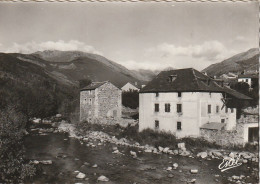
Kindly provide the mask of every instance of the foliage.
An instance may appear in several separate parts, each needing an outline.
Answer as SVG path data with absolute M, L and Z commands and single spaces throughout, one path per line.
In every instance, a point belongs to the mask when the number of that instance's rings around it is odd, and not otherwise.
M 139 107 L 139 95 L 138 91 L 134 90 L 129 90 L 131 91 L 124 91 L 122 94 L 122 104 L 126 107 L 132 108 L 133 109 L 137 109 L 135 108 Z
M 92 81 L 88 79 L 81 79 L 83 80 L 79 80 L 79 87 L 80 89 L 85 87 L 89 85 L 89 83 L 90 85 Z
M 34 175 L 36 171 L 34 167 L 26 163 L 24 158 L 23 136 L 24 132 L 26 123 L 26 119 L 24 115 L 16 110 L 15 107 L 8 106 L 7 108 L 0 111 L 0 181 L 17 183 L 26 178 L 26 177 L 30 177 Z

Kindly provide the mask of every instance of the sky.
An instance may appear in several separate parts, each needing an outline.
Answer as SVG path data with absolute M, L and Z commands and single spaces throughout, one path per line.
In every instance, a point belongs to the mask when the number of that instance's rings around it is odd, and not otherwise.
M 186 68 L 190 67 L 201 70 L 213 63 L 219 62 L 234 55 L 248 50 L 251 48 L 258 48 L 259 41 L 258 36 L 259 27 L 258 14 L 258 6 L 257 2 L 251 2 L 193 3 L 186 2 L 184 3 L 139 3 L 49 3 L 45 2 L 41 3 L 34 3 L 28 2 L 24 3 L 18 2 L 14 3 L 0 2 L 0 52 L 7 52 L 32 53 L 37 51 L 50 50 L 77 50 L 92 53 L 99 54 L 130 69 L 144 69 L 159 70 L 167 67 L 178 68 Z

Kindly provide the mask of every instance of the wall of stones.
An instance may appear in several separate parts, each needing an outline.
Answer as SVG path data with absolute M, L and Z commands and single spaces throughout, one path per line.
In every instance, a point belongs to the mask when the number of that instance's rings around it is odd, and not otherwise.
M 220 131 L 215 130 L 211 130 L 201 129 L 200 132 L 201 136 L 205 138 L 208 141 L 213 143 L 214 142 L 219 145 L 223 146 L 227 146 L 242 145 L 244 144 L 244 135 L 243 137 L 244 131 L 244 127 L 242 123 L 238 123 L 235 130 L 230 131 L 226 130 L 218 130 Z
M 95 94 L 95 90 L 88 90 L 84 91 L 81 91 L 80 94 L 80 121 L 85 121 L 89 119 L 87 118 L 93 118 L 96 112 L 95 112 L 98 107 L 97 103 L 95 103 L 96 101 Z M 91 103 L 90 101 L 91 98 Z
M 122 109 L 121 90 L 109 82 L 101 86 L 97 89 L 97 94 L 98 112 L 98 118 L 104 118 L 109 117 L 120 118 Z M 113 116 L 116 114 L 116 117 Z

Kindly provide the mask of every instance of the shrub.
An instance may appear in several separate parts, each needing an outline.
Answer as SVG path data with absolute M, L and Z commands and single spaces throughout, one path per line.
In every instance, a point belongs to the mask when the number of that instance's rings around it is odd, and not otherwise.
M 23 138 L 23 134 L 26 123 L 26 117 L 21 113 L 16 111 L 15 107 L 10 107 L 0 111 L 0 182 L 17 183 L 24 179 L 28 176 L 33 176 L 35 172 L 35 169 L 24 161 L 24 155 Z

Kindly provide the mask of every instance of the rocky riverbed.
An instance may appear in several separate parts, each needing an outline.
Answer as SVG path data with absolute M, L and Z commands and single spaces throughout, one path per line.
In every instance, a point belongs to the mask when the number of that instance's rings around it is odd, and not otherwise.
M 239 153 L 222 150 L 209 150 L 195 154 L 185 148 L 185 144 L 179 144 L 177 150 L 171 150 L 166 147 L 161 147 L 155 148 L 148 145 L 139 145 L 139 143 L 131 143 L 125 139 L 118 139 L 102 132 L 93 131 L 81 137 L 76 136 L 73 126 L 64 121 L 61 123 L 40 123 L 33 127 L 25 139 L 26 149 L 26 157 L 41 169 L 38 174 L 33 180 L 34 183 L 133 183 L 215 183 L 258 183 L 258 156 L 252 153 L 244 152 L 240 153 L 241 156 L 239 162 L 243 165 L 221 172 L 218 168 L 219 164 L 222 162 L 223 158 L 231 158 Z

